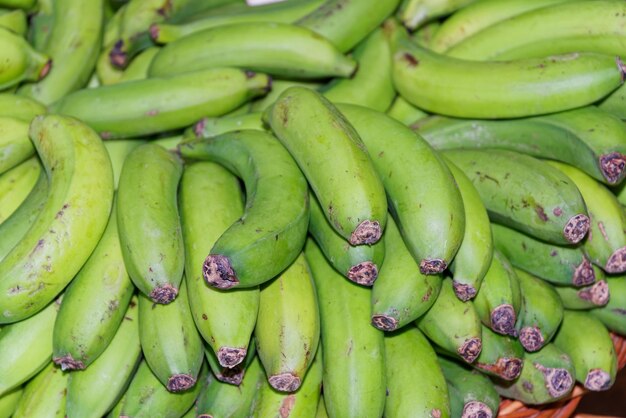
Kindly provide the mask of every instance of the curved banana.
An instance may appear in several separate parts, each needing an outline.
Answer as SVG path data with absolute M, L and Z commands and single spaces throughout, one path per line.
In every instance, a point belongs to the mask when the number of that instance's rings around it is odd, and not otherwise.
M 338 108 L 354 127 L 366 146 L 374 167 L 383 184 L 388 197 L 390 211 L 393 215 L 407 245 L 424 274 L 437 274 L 446 269 L 457 252 L 464 235 L 465 221 L 462 197 L 453 177 L 446 164 L 422 138 L 416 135 L 400 123 L 382 113 L 353 105 L 339 105 Z M 394 144 L 391 148 L 390 141 Z
M 251 102 L 249 112 L 254 113 L 263 111 L 269 107 L 281 96 L 284 91 L 293 86 L 297 86 L 309 88 L 313 90 L 318 90 L 324 85 L 318 81 L 312 80 L 286 80 L 274 79 L 272 82 L 270 91 L 264 96 L 256 99 Z
M 208 138 L 232 131 L 252 129 L 265 131 L 267 129 L 263 123 L 261 112 L 252 112 L 247 114 L 209 118 L 203 118 L 191 127 L 186 130 L 184 136 L 184 140 L 190 140 L 194 138 Z
M 402 96 L 398 95 L 387 111 L 387 115 L 407 126 L 410 126 L 420 120 L 427 117 L 429 115 L 405 100 Z
M 29 123 L 19 119 L 11 117 L 0 116 L 0 174 L 4 173 L 30 158 L 36 153 L 32 142 L 29 137 Z
M 37 116 L 31 124 L 29 134 L 49 178 L 49 190 L 46 202 L 37 218 L 20 241 L 0 263 L 0 291 L 4 296 L 0 300 L 0 323 L 18 321 L 39 311 L 64 289 L 89 257 L 105 229 L 113 201 L 113 177 L 110 160 L 102 142 L 95 132 L 78 120 L 57 115 Z
M 26 38 L 33 46 L 37 51 L 44 51 L 49 40 L 49 35 L 55 19 L 53 0 L 37 0 L 37 10 L 30 18 L 27 37 Z
M 0 224 L 9 218 L 19 207 L 29 195 L 37 183 L 39 178 L 43 173 L 40 162 L 37 158 L 31 158 L 4 173 L 0 175 Z
M 50 361 L 47 366 L 25 385 L 24 391 L 12 416 L 14 418 L 46 417 L 65 418 L 68 374 L 57 367 Z
M 0 71 L 0 91 L 16 85 L 23 81 L 37 81 L 44 78 L 50 70 L 52 63 L 49 56 L 37 51 L 22 37 L 5 28 L 0 27 L 0 43 L 2 46 L 0 53 L 0 62 L 4 63 Z
M 9 117 L 21 120 L 29 124 L 35 116 L 47 113 L 47 107 L 33 99 L 10 93 L 0 93 L 0 117 Z
M 27 16 L 25 11 L 20 9 L 0 9 L 0 26 L 9 30 L 21 36 L 25 36 L 27 32 L 28 28 Z
M 148 74 L 150 66 L 156 54 L 160 51 L 160 47 L 151 47 L 143 51 L 132 60 L 121 76 L 119 82 L 124 82 L 144 79 L 148 78 Z
M 510 118 L 537 115 L 567 110 L 591 104 L 608 95 L 622 84 L 626 67 L 618 57 L 594 53 L 573 53 L 540 58 L 523 59 L 508 61 L 472 61 L 438 54 L 417 45 L 410 40 L 404 29 L 388 21 L 384 27 L 390 40 L 393 59 L 392 78 L 397 91 L 411 103 L 426 111 L 455 117 L 489 119 Z M 507 95 L 502 95 L 501 91 L 508 91 Z
M 179 146 L 180 153 L 184 159 L 209 160 L 220 163 L 243 180 L 247 196 L 246 209 L 241 219 L 233 223 L 217 240 L 203 263 L 203 275 L 209 285 L 221 289 L 253 287 L 272 279 L 292 263 L 300 253 L 306 237 L 309 219 L 308 191 L 306 180 L 292 157 L 276 138 L 266 132 L 251 130 L 242 130 L 214 137 L 186 142 Z

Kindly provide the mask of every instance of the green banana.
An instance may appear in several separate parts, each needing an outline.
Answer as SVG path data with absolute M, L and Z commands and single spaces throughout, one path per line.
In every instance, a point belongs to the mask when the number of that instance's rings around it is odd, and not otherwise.
M 251 98 L 262 94 L 268 87 L 269 79 L 266 75 L 247 72 L 231 68 L 218 68 L 166 77 L 153 77 L 143 80 L 131 81 L 114 85 L 76 91 L 65 96 L 51 106 L 51 111 L 76 117 L 94 128 L 105 139 L 140 136 L 185 127 L 206 116 L 218 116 L 236 108 Z
M 0 332 L 0 371 L 0 396 L 4 395 L 30 379 L 49 363 L 51 364 L 53 328 L 58 309 L 58 303 L 52 302 L 45 308 L 31 317 L 15 323 L 4 326 Z
M 356 62 L 351 58 L 345 56 L 340 52 L 327 40 L 317 35 L 313 31 L 290 24 L 258 22 L 253 25 L 246 23 L 235 23 L 216 27 L 189 35 L 164 46 L 154 58 L 149 71 L 151 77 L 169 75 L 201 70 L 213 67 L 240 67 L 255 71 L 265 72 L 274 76 L 293 78 L 347 77 L 351 76 L 356 68 Z
M 571 246 L 551 244 L 505 226 L 493 223 L 491 226 L 496 248 L 516 267 L 526 271 L 548 282 L 559 285 L 571 285 L 579 287 L 591 284 L 596 281 L 595 272 L 590 261 L 586 256 L 580 246 L 573 247 Z
M 347 52 L 351 50 L 387 18 L 392 14 L 401 0 L 365 0 L 357 1 L 335 0 L 326 0 L 318 8 L 296 21 L 297 25 L 310 29 L 333 43 L 342 52 Z
M 246 345 L 246 352 L 243 358 L 238 356 L 239 352 L 233 351 L 228 353 L 228 356 L 218 357 L 216 353 L 211 349 L 205 346 L 205 356 L 213 376 L 221 382 L 236 386 L 240 385 L 245 375 L 247 368 L 256 357 L 256 343 L 253 335 Z M 232 363 L 237 362 L 239 363 L 231 367 L 220 364 L 220 359 Z
M 122 140 L 104 141 L 104 145 L 109 155 L 113 169 L 115 190 L 117 189 L 122 168 L 128 154 L 134 149 L 140 145 L 144 144 L 146 141 L 135 139 L 129 139 L 127 140 Z
M 67 418 L 100 418 L 116 404 L 129 382 L 141 357 L 141 352 L 137 316 L 138 310 L 136 297 L 134 297 L 129 304 L 124 317 L 112 340 L 104 351 L 87 369 L 70 372 L 67 390 L 66 411 Z
M 314 359 L 320 336 L 320 325 L 318 303 L 309 267 L 303 254 L 300 254 L 292 264 L 275 279 L 263 286 L 260 293 L 260 301 L 258 315 L 254 333 L 256 341 L 257 353 L 262 363 L 270 385 L 277 391 L 286 392 L 294 392 L 298 390 Z
M 470 4 L 476 0 L 404 0 L 397 14 L 399 19 L 405 27 L 413 31 L 425 23 L 442 16 L 446 16 L 452 14 L 458 10 Z
M 387 111 L 387 115 L 400 122 L 408 126 L 428 116 L 428 114 L 414 106 L 405 100 L 402 96 L 398 95 Z
M 590 391 L 605 391 L 612 387 L 615 381 L 617 365 L 617 356 L 609 332 L 602 322 L 583 311 L 575 311 L 565 310 L 561 325 L 554 337 L 554 344 L 570 357 L 574 366 L 576 380 L 582 384 Z
M 412 33 L 411 38 L 414 42 L 420 45 L 430 49 L 430 44 L 434 35 L 438 30 L 441 25 L 441 22 L 437 20 L 428 23 L 420 27 L 419 29 Z
M 608 302 L 610 298 L 610 290 L 605 279 L 598 281 L 592 285 L 586 286 L 581 288 L 577 288 L 566 286 L 553 286 L 562 301 L 564 309 L 572 310 L 585 310 L 595 308 L 601 306 L 605 306 Z
M 488 213 L 476 189 L 469 179 L 461 170 L 448 160 L 446 163 L 452 174 L 460 192 L 463 203 L 465 222 L 464 235 L 458 250 L 450 266 L 455 294 L 462 301 L 473 299 L 479 290 L 483 279 L 487 273 L 493 258 L 494 244 Z
M 65 417 L 68 374 L 55 366 L 51 361 L 49 364 L 30 381 L 26 384 L 22 395 L 13 414 L 13 418 L 28 418 L 32 417 L 53 418 L 63 418 Z
M 16 118 L 0 116 L 0 174 L 6 173 L 9 170 L 17 166 L 31 157 L 35 154 L 35 149 L 28 135 L 29 127 L 29 123 Z
M 392 76 L 396 90 L 407 100 L 425 111 L 463 118 L 497 119 L 530 116 L 567 110 L 591 104 L 604 97 L 621 85 L 626 68 L 619 58 L 609 55 L 585 52 L 507 61 L 473 61 L 441 55 L 412 43 L 404 29 L 389 21 L 384 26 L 390 40 L 393 59 Z M 502 96 L 501 91 L 510 92 Z M 454 95 L 446 94 L 454 90 Z
M 235 23 L 246 23 L 250 25 L 262 22 L 285 23 L 291 23 L 306 15 L 321 5 L 326 0 L 291 0 L 282 2 L 264 4 L 252 7 L 246 4 L 232 10 L 199 18 L 188 22 L 178 24 L 158 23 L 151 25 L 150 30 L 152 37 L 157 44 L 169 43 L 191 34 L 215 27 Z
M 0 9 L 0 26 L 13 32 L 21 36 L 25 36 L 28 29 L 27 16 L 24 10 L 18 9 Z
M 444 279 L 439 294 L 432 307 L 416 321 L 418 328 L 437 346 L 446 352 L 462 359 L 468 363 L 473 363 L 482 351 L 482 328 L 480 319 L 472 302 L 463 302 L 457 298 L 454 292 L 451 279 Z
M 308 239 L 305 248 L 305 255 L 312 271 L 320 304 L 321 346 L 323 373 L 324 400 L 329 416 L 368 418 L 378 418 L 382 416 L 386 398 L 385 357 L 383 332 L 371 326 L 367 319 L 370 309 L 370 293 L 368 289 L 348 281 L 327 262 L 322 252 L 312 239 Z
M 494 149 L 472 150 L 443 150 L 443 155 L 447 157 L 470 178 L 480 195 L 492 221 L 506 225 L 526 233 L 534 237 L 556 244 L 576 244 L 584 238 L 589 228 L 589 221 L 584 200 L 575 184 L 559 170 L 542 161 L 530 156 L 511 151 Z
M 53 0 L 37 0 L 37 9 L 35 13 L 30 16 L 28 31 L 26 38 L 31 45 L 38 51 L 43 51 L 47 46 L 49 39 L 49 35 L 55 20 L 54 7 Z
M 517 332 L 515 328 L 516 323 L 521 301 L 520 288 L 517 276 L 509 260 L 501 253 L 497 250 L 494 250 L 492 261 L 485 275 L 480 288 L 474 299 L 474 306 L 483 324 L 498 333 L 506 335 L 516 336 Z
M 269 384 L 266 376 L 262 375 L 259 382 L 257 391 L 252 403 L 249 416 L 252 418 L 287 418 L 291 417 L 306 418 L 314 418 L 316 414 L 321 393 L 321 389 L 323 376 L 322 357 L 321 350 L 313 349 L 317 354 L 313 360 L 309 370 L 304 377 L 301 386 L 296 392 L 290 393 L 286 393 L 278 391 Z
M 121 76 L 119 81 L 122 82 L 140 80 L 148 78 L 148 72 L 153 59 L 160 50 L 158 47 L 150 47 L 142 52 L 131 61 Z
M 35 50 L 24 38 L 8 29 L 0 27 L 0 43 L 3 47 L 0 53 L 0 62 L 3 62 L 3 66 L 0 70 L 0 91 L 17 85 L 23 81 L 37 81 L 43 79 L 47 75 L 50 70 L 52 63 L 49 56 Z
M 3 395 L 0 395 L 0 418 L 11 418 L 23 393 L 23 387 L 19 387 Z
M 446 54 L 452 57 L 475 60 L 496 59 L 508 59 L 520 57 L 544 56 L 583 51 L 601 52 L 610 55 L 623 54 L 625 50 L 623 40 L 625 33 L 624 27 L 626 20 L 626 6 L 619 0 L 601 0 L 590 2 L 562 2 L 526 12 L 493 24 L 447 50 Z M 582 45 L 575 42 L 564 42 L 569 48 L 559 48 L 560 41 L 579 37 L 583 39 Z M 586 46 L 584 39 L 590 40 L 592 47 Z M 519 50 L 525 50 L 523 54 Z
M 324 85 L 316 81 L 306 80 L 286 80 L 274 79 L 272 81 L 271 90 L 264 96 L 256 99 L 251 102 L 249 112 L 262 112 L 273 104 L 280 96 L 284 91 L 293 86 L 299 86 L 309 88 L 313 90 L 318 90 Z
M 291 264 L 300 253 L 306 236 L 309 218 L 308 193 L 306 181 L 294 160 L 276 138 L 266 132 L 251 130 L 244 130 L 225 134 L 212 138 L 200 139 L 180 144 L 180 154 L 187 159 L 208 159 L 223 165 L 243 180 L 247 196 L 246 209 L 241 219 L 235 222 L 218 238 L 203 264 L 203 275 L 209 285 L 222 289 L 237 287 L 253 287 L 270 280 Z
M 136 418 L 178 418 L 191 408 L 201 389 L 202 385 L 196 385 L 192 389 L 178 393 L 169 392 L 166 388 L 153 373 L 145 361 L 141 361 L 129 385 L 121 399 L 109 413 L 108 418 L 114 418 L 126 416 Z M 201 381 L 206 379 L 208 369 L 204 363 L 198 379 Z
M 597 307 L 589 310 L 588 314 L 601 321 L 608 329 L 621 335 L 626 334 L 626 319 L 625 321 L 626 311 L 624 308 L 626 301 L 626 282 L 623 276 L 609 277 L 605 279 L 608 285 L 608 289 L 610 294 L 610 298 L 607 304 L 601 307 Z
M 509 0 L 505 1 L 495 0 L 480 0 L 474 2 L 459 10 L 447 18 L 443 22 L 431 41 L 430 46 L 435 52 L 443 53 L 468 38 L 498 23 L 506 20 L 514 16 L 555 4 L 562 3 L 568 0 Z
M 374 167 L 388 195 L 389 207 L 408 247 L 424 274 L 436 274 L 445 270 L 452 260 L 460 245 L 464 234 L 465 222 L 462 198 L 454 179 L 446 164 L 425 141 L 400 123 L 382 113 L 353 105 L 339 105 L 338 109 L 342 112 L 357 131 L 371 156 Z M 394 146 L 388 146 L 392 139 Z
M 202 340 L 196 329 L 188 303 L 186 285 L 183 280 L 179 289 L 179 297 L 167 305 L 157 304 L 143 294 L 139 294 L 139 335 L 143 354 L 146 361 L 154 374 L 169 392 L 179 392 L 186 391 L 195 385 L 204 359 Z
M 177 189 L 183 169 L 181 159 L 157 145 L 148 143 L 135 148 L 127 156 L 119 178 L 117 205 L 117 222 L 121 248 L 126 269 L 135 286 L 156 303 L 167 304 L 176 299 L 184 268 L 184 248 L 177 204 Z
M 317 410 L 315 417 L 316 418 L 329 418 L 327 413 L 326 408 L 323 397 L 323 394 L 321 394 L 320 397 Z
M 579 190 L 586 204 L 590 220 L 590 227 L 587 238 L 582 244 L 583 250 L 592 262 L 602 268 L 609 273 L 620 273 L 626 271 L 626 216 L 621 205 L 615 195 L 606 187 L 575 167 L 553 161 L 546 161 L 551 165 L 567 175 Z
M 242 382 L 237 386 L 222 382 L 209 373 L 207 377 L 196 401 L 194 417 L 233 418 L 247 418 L 256 392 L 258 383 L 265 378 L 262 366 L 257 356 L 246 369 Z
M 474 371 L 458 362 L 454 361 L 443 356 L 438 356 L 437 360 L 446 381 L 450 397 L 451 411 L 452 416 L 463 418 L 472 418 L 476 417 L 489 418 L 497 416 L 500 402 L 499 396 L 489 378 L 478 372 Z M 459 407 L 455 407 L 454 397 L 459 400 Z
M 37 116 L 30 125 L 29 135 L 35 146 L 49 179 L 49 190 L 46 202 L 33 224 L 20 241 L 0 263 L 0 291 L 4 296 L 0 301 L 1 323 L 18 321 L 39 311 L 53 299 L 72 279 L 85 262 L 97 244 L 106 226 L 113 199 L 113 177 L 110 160 L 102 142 L 95 132 L 78 120 L 57 115 Z
M 195 138 L 210 138 L 225 133 L 237 130 L 245 130 L 249 129 L 260 130 L 266 130 L 262 120 L 262 112 L 253 112 L 240 115 L 216 117 L 217 118 L 203 118 L 194 125 L 186 130 L 184 136 L 185 141 Z
M 404 329 L 385 336 L 385 361 L 387 394 L 384 411 L 384 416 L 390 418 L 399 418 L 413 416 L 436 418 L 450 418 L 449 396 L 444 375 L 438 362 L 436 353 L 427 338 L 416 327 L 407 327 Z
M 170 136 L 160 137 L 151 141 L 154 144 L 160 146 L 170 152 L 175 153 L 179 152 L 177 148 L 179 143 L 183 141 L 183 135 L 183 134 Z
M 337 232 L 341 235 L 352 245 L 373 244 L 379 240 L 385 225 L 387 214 L 387 202 L 382 182 L 374 170 L 373 163 L 361 139 L 355 130 L 336 107 L 318 93 L 306 88 L 294 86 L 286 90 L 272 106 L 265 111 L 264 120 L 271 128 L 275 135 L 292 155 L 302 171 L 324 211 L 325 216 Z
M 4 173 L 0 175 L 0 224 L 9 218 L 24 201 L 33 189 L 43 171 L 38 159 L 33 157 Z
M 403 240 L 399 230 L 392 218 L 389 218 L 385 234 L 383 238 L 385 245 L 385 260 L 380 270 L 379 277 L 374 284 L 371 295 L 371 321 L 373 326 L 384 331 L 392 331 L 398 329 L 415 320 L 425 313 L 435 302 L 441 288 L 442 279 L 441 275 L 422 274 Z
M 94 69 L 100 49 L 102 35 L 104 0 L 100 0 L 85 2 L 81 0 L 54 0 L 54 12 L 55 17 L 44 52 L 51 57 L 54 64 L 49 73 L 45 78 L 34 84 L 25 84 L 19 88 L 18 93 L 31 97 L 46 105 L 50 104 L 60 99 L 68 93 L 79 89 L 85 86 Z
M 53 361 L 64 370 L 85 369 L 102 354 L 113 338 L 123 319 L 135 288 L 126 271 L 119 239 L 115 207 L 111 211 L 108 224 L 94 251 L 66 290 L 55 324 L 53 336 Z
M 221 234 L 243 214 L 242 194 L 237 178 L 220 165 L 212 162 L 197 162 L 185 167 L 179 189 L 179 204 L 185 249 L 185 268 L 189 305 L 199 333 L 208 344 L 224 366 L 233 366 L 245 357 L 248 344 L 254 329 L 259 305 L 259 288 L 236 289 L 225 292 L 207 286 L 204 280 L 202 266 L 207 255 Z
M 21 120 L 29 124 L 35 116 L 47 113 L 47 108 L 42 104 L 32 99 L 15 94 L 7 93 L 0 93 L 0 116 L 5 117 L 9 117 Z M 1 136 L 5 136 L 4 132 Z
M 539 405 L 553 402 L 566 397 L 572 392 L 575 382 L 574 376 L 575 368 L 569 356 L 553 344 L 549 343 L 535 353 L 525 353 L 521 373 L 518 379 L 509 382 L 505 381 L 495 381 L 495 387 L 499 394 L 505 397 L 518 400 L 527 405 Z
M 358 69 L 353 77 L 346 79 L 337 78 L 324 86 L 321 92 L 328 100 L 334 103 L 347 103 L 359 105 L 383 112 L 389 108 L 396 94 L 391 79 L 391 57 L 388 43 L 381 29 L 376 29 L 356 47 L 352 55 L 358 64 Z
M 521 294 L 521 305 L 516 326 L 519 340 L 524 349 L 529 352 L 537 351 L 551 341 L 563 318 L 563 303 L 555 289 L 544 281 L 520 269 L 513 268 L 518 278 Z
M 415 126 L 418 132 L 436 149 L 464 148 L 493 148 L 508 149 L 541 158 L 561 161 L 577 167 L 596 179 L 609 185 L 620 184 L 626 174 L 625 165 L 626 143 L 623 138 L 626 134 L 626 126 L 616 117 L 594 106 L 586 107 L 537 117 L 500 121 L 456 119 L 436 116 L 418 122 Z
M 98 81 L 101 86 L 105 86 L 119 83 L 124 72 L 123 70 L 112 65 L 109 58 L 110 52 L 113 48 L 113 44 L 107 44 L 101 51 L 96 62 L 96 73 Z M 106 31 L 104 35 L 106 38 Z
M 372 245 L 351 245 L 340 235 L 333 228 L 326 218 L 322 209 L 314 194 L 310 191 L 309 196 L 310 213 L 309 232 L 333 267 L 343 274 L 350 280 L 361 285 L 372 286 L 377 279 L 379 270 L 386 252 L 383 238 Z
M 487 375 L 494 376 L 507 381 L 511 381 L 517 379 L 520 375 L 523 366 L 524 350 L 519 341 L 507 335 L 498 334 L 488 327 L 482 325 L 482 349 L 480 354 L 472 365 L 476 369 Z

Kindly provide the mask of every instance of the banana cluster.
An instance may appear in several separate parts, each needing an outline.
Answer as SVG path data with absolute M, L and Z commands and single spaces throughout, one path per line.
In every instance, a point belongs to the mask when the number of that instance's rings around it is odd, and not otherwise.
M 236 0 L 0 0 L 0 418 L 61 417 L 456 418 L 496 418 L 503 397 L 539 406 L 569 397 L 577 383 L 590 391 L 606 391 L 614 384 L 619 363 L 611 333 L 626 335 L 626 64 L 626 4 L 619 0 L 286 0 L 256 7 Z

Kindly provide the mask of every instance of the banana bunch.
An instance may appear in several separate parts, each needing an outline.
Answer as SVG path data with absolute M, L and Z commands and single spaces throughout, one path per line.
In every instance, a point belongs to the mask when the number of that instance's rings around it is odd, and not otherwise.
M 255 7 L 239 0 L 0 0 L 0 417 L 165 417 L 496 418 L 504 397 L 539 406 L 568 398 L 577 384 L 592 392 L 611 389 L 620 366 L 612 337 L 626 334 L 626 64 L 625 5 L 619 0 L 285 0 Z

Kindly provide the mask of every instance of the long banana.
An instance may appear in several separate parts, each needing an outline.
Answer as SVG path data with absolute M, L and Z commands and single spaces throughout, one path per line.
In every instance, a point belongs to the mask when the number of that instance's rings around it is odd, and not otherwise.
M 294 160 L 276 138 L 266 132 L 249 130 L 223 134 L 213 138 L 199 139 L 181 144 L 179 148 L 182 156 L 187 159 L 209 160 L 220 163 L 243 180 L 247 194 L 246 209 L 242 218 L 234 223 L 218 238 L 203 264 L 203 275 L 209 285 L 222 289 L 235 287 L 254 287 L 273 278 L 293 262 L 300 253 L 306 236 L 309 218 L 308 193 L 306 181 Z
M 30 381 L 25 386 L 24 391 L 13 414 L 13 418 L 28 418 L 32 417 L 53 418 L 63 418 L 65 417 L 68 374 L 57 367 L 50 361 L 49 364 Z
M 16 85 L 23 81 L 37 81 L 44 78 L 50 70 L 52 63 L 48 56 L 37 51 L 22 37 L 5 28 L 0 27 L 0 43 L 3 47 L 0 53 L 0 62 L 4 62 L 0 72 L 0 91 Z
M 554 286 L 554 288 L 558 294 L 562 302 L 565 309 L 574 310 L 586 310 L 606 305 L 610 299 L 610 290 L 605 279 L 598 281 L 592 285 L 587 286 L 580 288 L 576 288 L 568 286 Z
M 531 352 L 537 351 L 551 341 L 559 326 L 563 317 L 563 303 L 554 288 L 544 281 L 520 269 L 514 269 L 519 281 L 521 296 L 521 305 L 517 325 L 519 341 L 526 351 Z
M 10 117 L 22 120 L 27 123 L 30 123 L 35 116 L 47 113 L 47 108 L 42 104 L 33 99 L 32 99 L 15 94 L 7 93 L 0 93 L 0 116 L 5 117 Z
M 35 154 L 35 149 L 28 135 L 29 129 L 29 123 L 19 119 L 11 117 L 0 116 L 0 175 L 22 163 Z
M 607 283 L 610 296 L 608 303 L 604 306 L 588 310 L 588 314 L 601 321 L 608 329 L 621 335 L 626 334 L 626 311 L 624 308 L 626 301 L 626 281 L 623 280 L 624 276 L 618 276 L 614 277 L 608 277 L 605 279 Z
M 482 351 L 472 366 L 479 370 L 486 375 L 493 376 L 508 381 L 512 381 L 518 378 L 522 370 L 523 364 L 524 350 L 518 340 L 506 335 L 499 334 L 484 325 L 482 328 Z
M 138 300 L 134 297 L 130 303 L 123 319 L 112 340 L 105 350 L 87 369 L 70 372 L 67 389 L 66 412 L 67 418 L 100 418 L 115 405 L 130 381 L 133 373 L 141 357 L 141 348 L 139 339 L 138 320 Z
M 29 133 L 48 176 L 50 185 L 47 200 L 38 217 L 20 241 L 0 263 L 0 291 L 4 296 L 0 301 L 1 322 L 15 322 L 36 313 L 51 301 L 72 279 L 85 262 L 97 244 L 106 226 L 113 199 L 113 177 L 110 160 L 100 139 L 95 132 L 78 120 L 57 115 L 37 116 L 31 124 Z
M 457 252 L 463 238 L 465 222 L 462 198 L 454 179 L 446 164 L 425 141 L 400 123 L 382 113 L 352 105 L 338 105 L 339 109 L 347 118 L 357 131 L 371 156 L 373 165 L 385 188 L 388 198 L 390 211 L 394 217 L 405 241 L 424 274 L 437 274 L 446 269 Z M 389 141 L 393 141 L 394 146 L 390 148 Z
M 506 225 L 543 240 L 557 244 L 574 244 L 580 242 L 585 236 L 589 228 L 589 221 L 584 200 L 575 184 L 559 170 L 542 161 L 530 156 L 511 151 L 491 149 L 475 150 L 449 150 L 442 153 L 447 157 L 468 176 L 478 191 L 492 221 Z
M 573 53 L 540 58 L 532 58 L 498 62 L 494 61 L 473 61 L 441 55 L 419 46 L 410 40 L 404 29 L 388 21 L 384 27 L 390 39 L 393 59 L 392 78 L 397 91 L 407 100 L 418 107 L 427 111 L 455 117 L 491 119 L 523 117 L 562 111 L 591 104 L 604 97 L 619 87 L 623 81 L 625 68 L 620 59 L 613 56 L 594 53 Z M 508 95 L 502 95 L 501 91 L 508 91 Z M 454 90 L 454 95 L 446 94 Z
M 216 27 L 192 34 L 164 46 L 154 58 L 149 71 L 150 77 L 170 75 L 216 67 L 239 67 L 286 78 L 297 78 L 350 77 L 356 68 L 356 63 L 352 58 L 345 56 L 327 40 L 308 29 L 285 23 L 271 23 L 259 22 L 252 25 L 245 23 L 235 23 Z
M 262 94 L 268 88 L 269 79 L 266 75 L 243 71 L 231 68 L 217 68 L 166 77 L 156 77 L 89 89 L 84 89 L 68 94 L 51 106 L 51 111 L 76 117 L 94 128 L 105 139 L 140 136 L 185 127 L 206 116 L 218 116 L 236 108 L 251 98 Z
M 7 393 L 0 396 L 0 418 L 11 418 L 23 393 L 23 387 L 19 387 Z
M 435 302 L 441 288 L 442 279 L 441 275 L 423 274 L 408 249 L 394 221 L 390 217 L 383 239 L 385 246 L 385 260 L 381 268 L 379 276 L 373 287 L 371 295 L 371 321 L 373 326 L 384 331 L 392 331 L 398 329 L 415 320 L 425 313 Z
M 33 157 L 4 173 L 0 175 L 0 224 L 7 219 L 15 212 L 32 191 L 43 171 L 40 163 L 38 159 Z
M 327 262 L 323 254 L 311 238 L 305 245 L 305 255 L 312 271 L 320 304 L 321 347 L 323 374 L 324 400 L 329 416 L 364 418 L 378 418 L 382 416 L 385 403 L 385 383 L 384 343 L 383 332 L 371 326 L 367 318 L 370 310 L 370 293 L 368 289 L 348 281 Z

